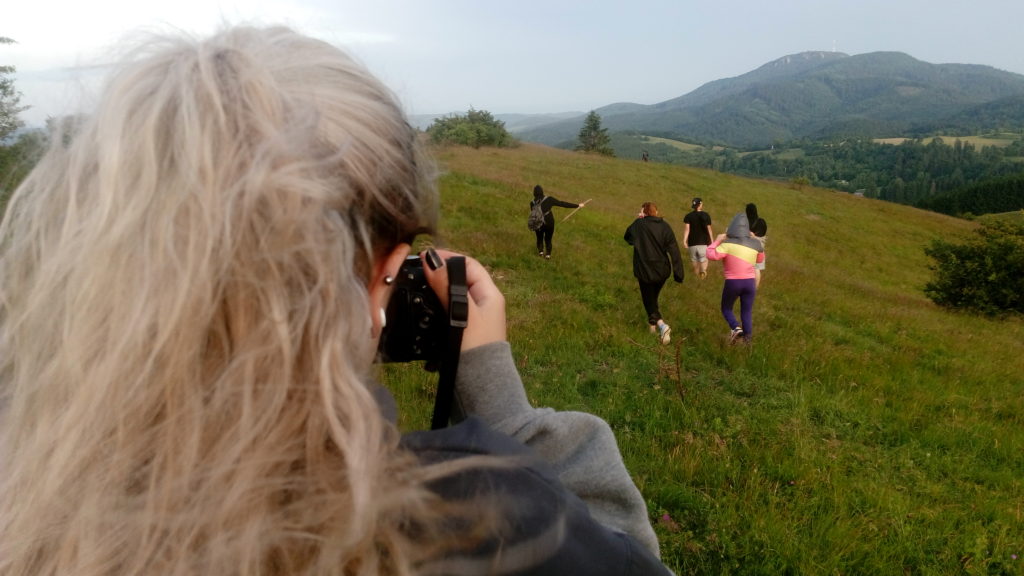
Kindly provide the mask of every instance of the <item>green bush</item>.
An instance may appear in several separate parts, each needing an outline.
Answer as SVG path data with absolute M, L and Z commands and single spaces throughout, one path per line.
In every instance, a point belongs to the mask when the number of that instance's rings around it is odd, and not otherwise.
M 980 312 L 991 315 L 1008 311 L 1024 313 L 1024 224 L 1007 221 L 994 221 L 983 225 L 978 231 L 978 236 L 964 244 L 955 244 L 936 239 L 924 252 L 935 261 L 930 267 L 936 275 L 925 287 L 925 294 L 938 305 Z
M 477 148 L 482 146 L 503 147 L 511 147 L 516 141 L 506 129 L 504 122 L 496 119 L 489 112 L 470 109 L 465 116 L 456 114 L 436 119 L 426 131 L 433 142 L 440 144 L 456 144 L 470 146 Z

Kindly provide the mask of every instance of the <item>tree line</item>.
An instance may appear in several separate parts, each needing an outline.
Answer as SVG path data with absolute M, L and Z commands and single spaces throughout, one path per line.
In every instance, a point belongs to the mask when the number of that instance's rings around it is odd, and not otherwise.
M 507 130 L 503 121 L 497 120 L 489 111 L 471 109 L 465 114 L 452 114 L 434 120 L 426 131 L 432 142 L 442 145 L 452 144 L 470 146 L 477 148 L 482 146 L 497 147 L 508 147 L 516 145 L 517 141 Z M 602 128 L 600 115 L 592 110 L 587 116 L 577 138 L 574 150 L 615 156 L 607 128 Z
M 700 152 L 688 154 L 692 164 L 727 172 L 759 177 L 804 178 L 814 185 L 853 192 L 860 191 L 866 196 L 899 203 L 915 205 L 976 183 L 1021 172 L 1021 165 L 1006 159 L 1024 155 L 1020 141 L 1004 148 L 986 146 L 978 150 L 973 144 L 957 139 L 949 146 L 939 137 L 926 142 L 915 138 L 897 145 L 880 143 L 869 140 L 855 140 L 839 142 L 809 143 L 798 148 L 741 154 L 730 150 L 708 154 Z
M 850 192 L 858 192 L 870 197 L 955 214 L 966 212 L 978 214 L 1019 209 L 1024 206 L 989 201 L 1010 191 L 1005 186 L 1006 179 L 1024 173 L 1024 139 L 1019 139 L 1004 147 L 986 146 L 979 148 L 970 142 L 956 139 L 950 142 L 941 138 L 909 139 L 900 144 L 881 143 L 866 139 L 831 142 L 803 142 L 776 146 L 771 150 L 753 152 L 707 147 L 684 150 L 651 141 L 646 136 L 634 135 L 617 135 L 613 140 L 616 151 L 621 156 L 634 156 L 641 147 L 648 152 L 652 161 L 682 164 L 752 177 L 795 181 Z M 991 183 L 983 192 L 994 196 L 983 201 L 979 193 L 972 193 L 977 203 L 974 209 L 964 209 L 961 201 L 945 199 L 986 183 Z
M 919 207 L 946 214 L 960 216 L 969 216 L 985 214 L 996 214 L 1020 210 L 1024 210 L 1024 172 L 1014 175 L 983 181 L 956 191 L 920 202 Z

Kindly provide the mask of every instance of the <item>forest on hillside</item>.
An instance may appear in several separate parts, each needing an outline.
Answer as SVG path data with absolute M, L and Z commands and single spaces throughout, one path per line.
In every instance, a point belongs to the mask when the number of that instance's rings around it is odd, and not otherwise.
M 976 190 L 970 193 L 975 202 L 974 214 L 1022 209 L 1024 204 L 1017 187 L 1005 188 L 999 184 L 1014 176 L 1024 175 L 1024 139 L 1018 139 L 1005 146 L 978 146 L 959 139 L 909 139 L 900 144 L 881 143 L 868 139 L 821 142 L 799 142 L 762 151 L 744 152 L 729 148 L 705 147 L 677 147 L 636 134 L 613 135 L 613 147 L 619 157 L 640 157 L 645 150 L 652 161 L 681 164 L 752 177 L 786 180 L 863 194 L 868 197 L 923 207 L 952 214 L 962 213 L 962 201 L 948 200 L 984 184 L 984 194 L 998 195 L 1004 192 L 1012 197 L 1002 198 L 987 209 L 978 200 Z

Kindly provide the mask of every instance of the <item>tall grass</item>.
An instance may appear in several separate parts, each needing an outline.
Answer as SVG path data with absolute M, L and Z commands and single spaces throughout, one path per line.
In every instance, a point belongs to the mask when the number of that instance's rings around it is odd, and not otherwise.
M 451 148 L 435 151 L 441 168 L 443 244 L 483 261 L 507 297 L 510 341 L 532 403 L 595 413 L 610 422 L 661 539 L 664 561 L 679 574 L 1019 574 L 1024 553 L 1024 372 L 1022 319 L 976 317 L 939 309 L 921 291 L 931 274 L 923 249 L 933 237 L 955 239 L 971 235 L 974 223 L 836 192 L 747 179 L 696 169 L 591 156 L 524 144 L 513 150 Z M 679 234 L 692 196 L 702 196 L 717 234 L 747 202 L 755 202 L 768 222 L 767 267 L 754 311 L 754 345 L 730 347 L 719 308 L 722 279 L 716 262 L 707 281 L 697 281 L 687 263 L 685 283 L 666 285 L 660 305 L 673 330 L 673 343 L 661 347 L 649 333 L 631 267 L 631 249 L 621 238 L 642 201 L 655 201 Z M 539 259 L 525 222 L 534 183 L 567 201 L 594 200 L 555 230 L 553 260 Z M 414 365 L 384 367 L 382 379 L 396 391 L 406 429 L 427 427 L 435 377 Z

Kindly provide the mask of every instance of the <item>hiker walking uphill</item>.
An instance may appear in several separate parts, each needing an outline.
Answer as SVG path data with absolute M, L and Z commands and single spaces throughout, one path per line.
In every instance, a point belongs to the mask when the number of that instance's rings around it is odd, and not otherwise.
M 551 196 L 544 195 L 543 188 L 537 184 L 534 188 L 534 198 L 530 204 L 531 212 L 528 222 L 528 227 L 536 233 L 536 243 L 538 254 L 542 257 L 550 259 L 552 251 L 552 239 L 555 228 L 555 221 L 551 211 L 552 207 L 581 208 L 587 203 L 575 203 L 565 202 Z
M 692 209 L 684 218 L 683 247 L 688 252 L 695 273 L 702 280 L 706 278 L 708 265 L 707 253 L 707 246 L 714 237 L 711 217 L 703 209 L 703 202 L 701 198 L 693 198 L 691 203 Z
M 707 247 L 707 255 L 710 260 L 723 260 L 723 272 L 725 279 L 721 300 L 721 312 L 730 328 L 729 342 L 734 343 L 740 340 L 749 343 L 753 335 L 752 324 L 752 314 L 757 288 L 755 264 L 764 261 L 763 245 L 751 232 L 747 213 L 739 213 L 734 216 L 725 234 L 719 234 L 713 243 Z M 741 302 L 741 318 L 738 322 L 732 309 L 737 299 Z M 752 213 L 749 204 L 747 212 L 756 217 L 756 207 Z
M 677 283 L 683 282 L 684 274 L 682 261 L 677 241 L 673 231 L 669 224 L 661 217 L 657 207 L 653 202 L 644 202 L 637 218 L 627 229 L 624 235 L 625 241 L 633 247 L 633 273 L 637 279 L 650 331 L 656 335 L 662 344 L 669 344 L 671 329 L 661 316 L 658 300 L 661 290 L 671 275 Z

